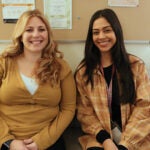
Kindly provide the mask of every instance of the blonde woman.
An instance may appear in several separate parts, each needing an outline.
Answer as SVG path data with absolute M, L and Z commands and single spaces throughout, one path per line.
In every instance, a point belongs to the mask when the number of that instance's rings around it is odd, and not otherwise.
M 65 145 L 61 136 L 64 130 L 65 130 L 72 120 L 75 112 L 76 97 L 76 93 L 74 79 L 70 68 L 66 61 L 62 59 L 62 53 L 58 51 L 57 46 L 53 39 L 52 31 L 47 20 L 39 10 L 32 10 L 23 13 L 17 22 L 13 34 L 13 38 L 12 45 L 4 52 L 0 58 L 0 112 L 0 146 L 2 150 L 6 149 L 15 150 L 59 150 L 57 149 L 65 150 Z

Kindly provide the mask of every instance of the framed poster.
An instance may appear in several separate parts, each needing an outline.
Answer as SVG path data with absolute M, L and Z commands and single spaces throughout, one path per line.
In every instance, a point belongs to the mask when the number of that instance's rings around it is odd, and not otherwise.
M 108 5 L 111 6 L 115 6 L 128 7 L 135 7 L 139 5 L 139 0 L 108 0 Z
M 72 0 L 44 0 L 44 13 L 48 18 L 48 19 L 50 22 L 52 28 L 57 29 L 72 29 Z
M 35 8 L 35 0 L 18 0 L 20 1 L 16 0 L 2 0 L 2 12 L 3 22 L 6 23 L 15 23 L 23 12 L 27 10 L 30 10 Z

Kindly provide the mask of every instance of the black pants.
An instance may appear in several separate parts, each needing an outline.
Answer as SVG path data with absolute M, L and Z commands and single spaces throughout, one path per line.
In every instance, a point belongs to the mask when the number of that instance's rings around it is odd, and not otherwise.
M 66 150 L 65 145 L 65 143 L 62 137 L 58 139 L 55 144 L 54 144 L 50 147 L 46 150 Z
M 86 150 L 105 150 L 103 148 L 95 147 L 91 147 Z

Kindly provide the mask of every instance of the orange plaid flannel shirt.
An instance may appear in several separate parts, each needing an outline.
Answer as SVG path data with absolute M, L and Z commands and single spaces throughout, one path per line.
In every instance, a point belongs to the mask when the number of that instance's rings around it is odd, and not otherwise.
M 128 104 L 121 105 L 122 129 L 123 129 L 120 144 L 125 146 L 129 150 L 150 150 L 150 82 L 146 68 L 142 60 L 132 55 L 128 55 L 131 63 L 131 67 L 134 75 L 134 80 L 136 92 L 136 101 L 134 105 Z M 77 117 L 81 124 L 82 128 L 85 133 L 86 134 L 78 139 L 81 145 L 83 150 L 85 150 L 89 147 L 97 146 L 102 148 L 102 145 L 96 141 L 96 135 L 99 131 L 103 129 L 107 131 L 112 137 L 110 121 L 110 117 L 108 105 L 106 88 L 106 84 L 105 80 L 100 71 L 97 68 L 94 73 L 94 87 L 91 91 L 91 84 L 85 85 L 86 79 L 82 77 L 84 72 L 85 66 L 77 72 L 76 79 L 77 88 L 78 92 L 77 107 Z M 126 91 L 121 91 L 124 92 Z

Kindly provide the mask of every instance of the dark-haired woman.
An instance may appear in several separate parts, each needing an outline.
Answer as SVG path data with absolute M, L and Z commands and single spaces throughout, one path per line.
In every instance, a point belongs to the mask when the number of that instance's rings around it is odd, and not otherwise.
M 144 64 L 141 59 L 126 52 L 123 35 L 122 28 L 115 12 L 110 9 L 102 9 L 104 10 L 99 10 L 94 13 L 90 21 L 86 42 L 85 47 L 85 54 L 83 59 L 77 69 L 75 76 L 78 93 L 77 108 L 77 117 L 80 122 L 85 135 L 79 138 L 83 150 L 150 150 L 150 81 Z

